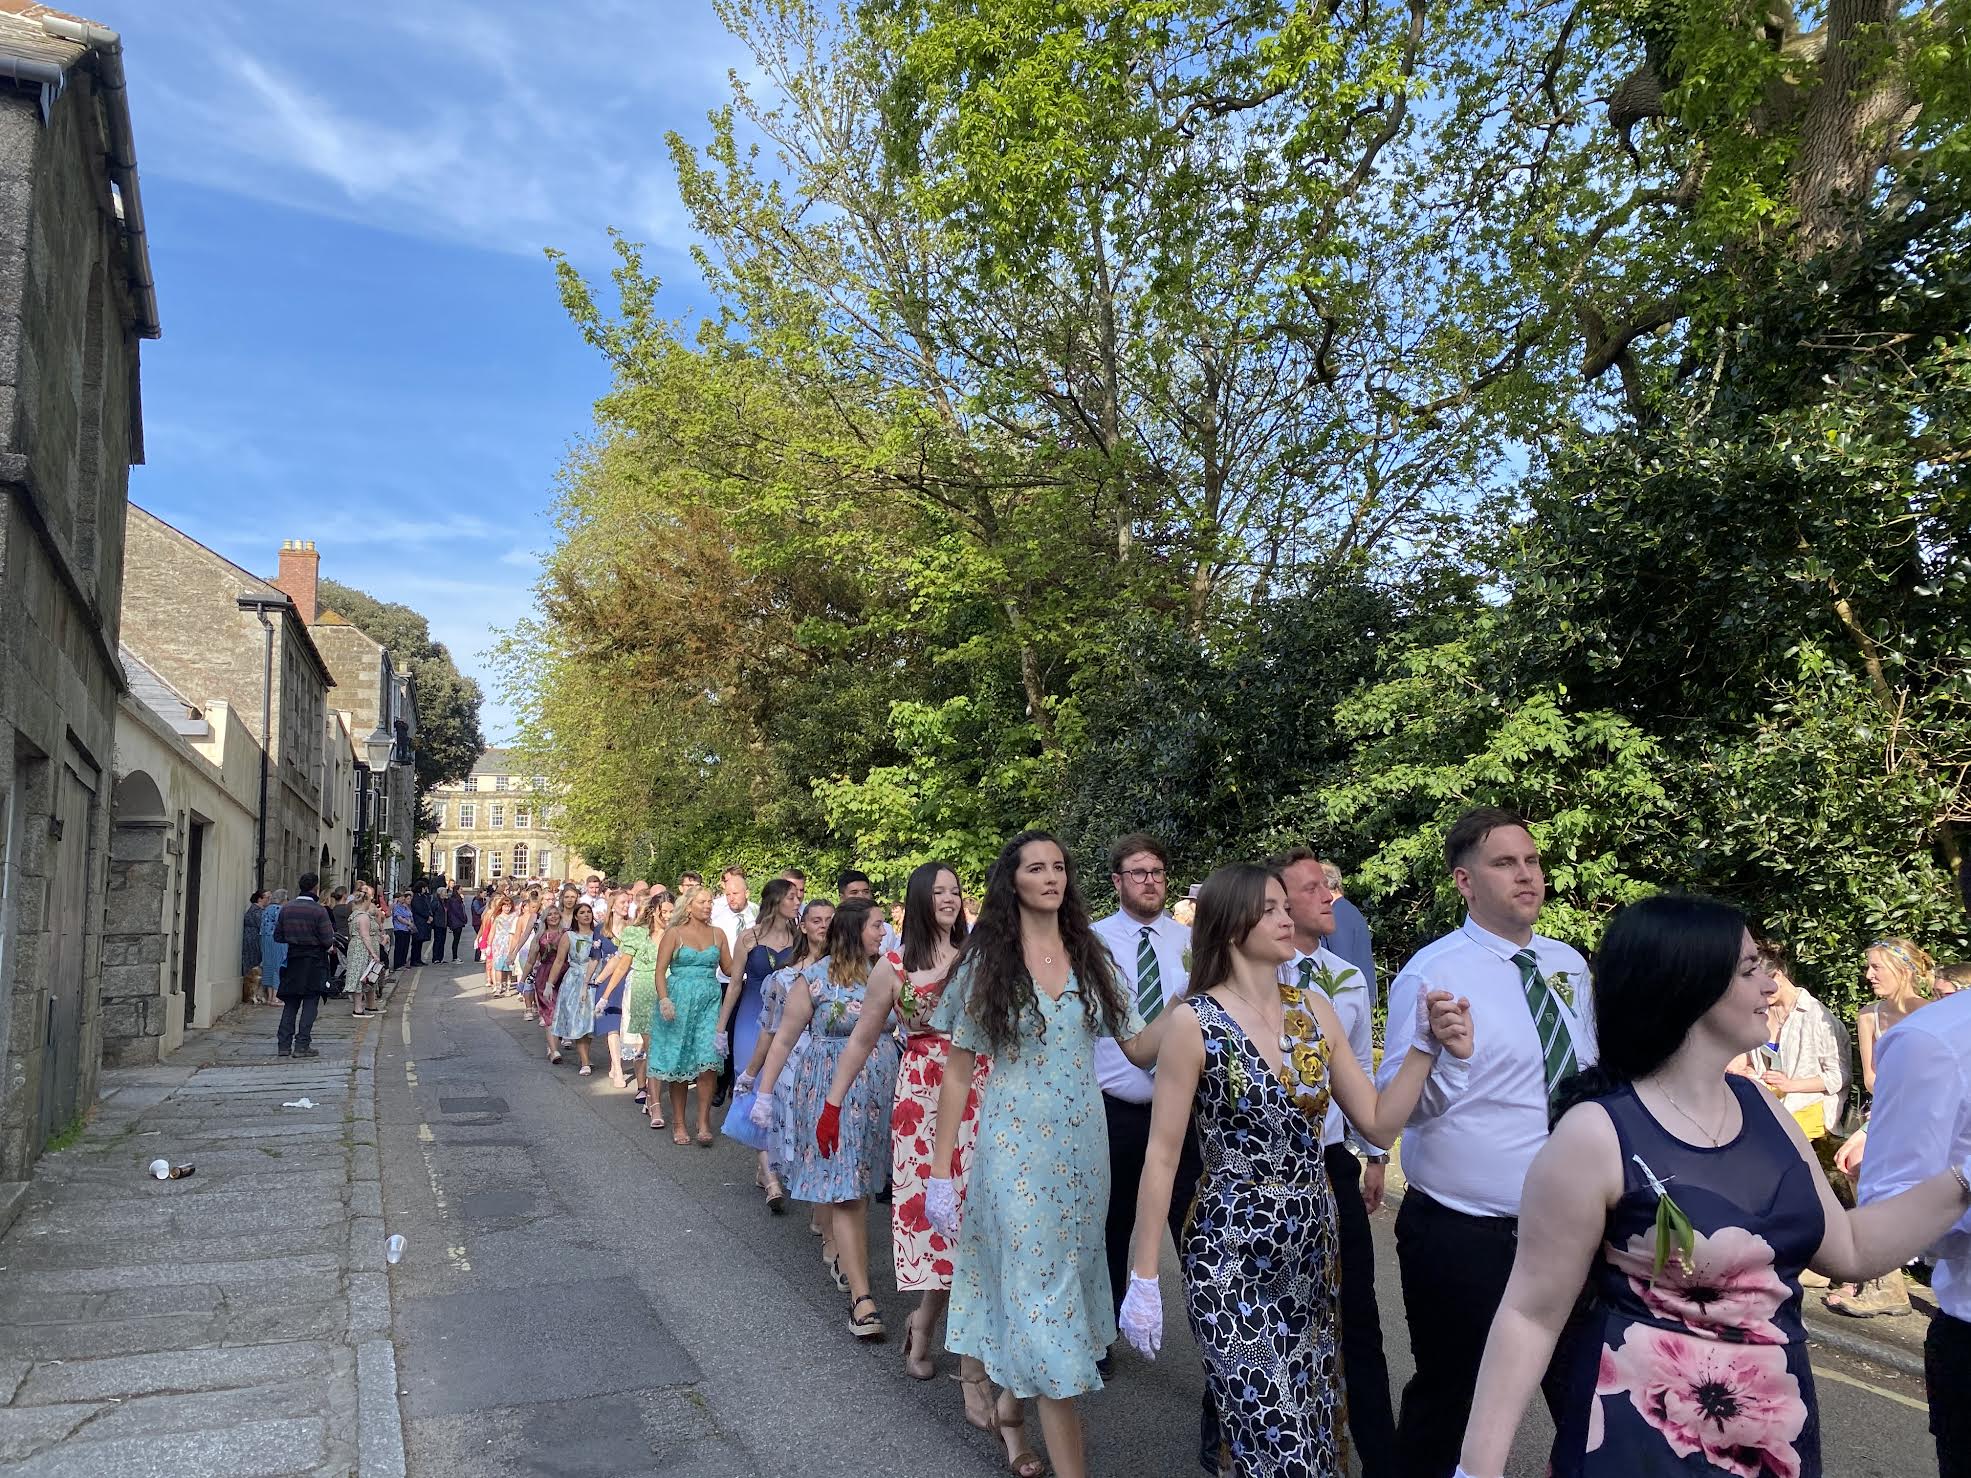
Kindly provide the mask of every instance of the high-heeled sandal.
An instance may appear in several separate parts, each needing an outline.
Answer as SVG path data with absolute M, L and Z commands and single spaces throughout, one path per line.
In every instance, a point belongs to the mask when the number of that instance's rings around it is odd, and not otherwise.
M 784 1189 L 776 1176 L 768 1172 L 762 1187 L 769 1212 L 778 1215 L 783 1214 L 785 1206 L 785 1196 Z
M 967 1376 L 959 1372 L 948 1377 L 967 1389 L 983 1391 L 987 1415 L 984 1420 L 975 1419 L 969 1402 L 962 1402 L 965 1420 L 976 1429 L 983 1431 L 995 1431 L 997 1427 L 997 1404 L 989 1376 L 983 1373 L 976 1376 Z
M 839 1255 L 831 1250 L 824 1255 L 824 1265 L 835 1283 L 839 1291 L 848 1292 L 848 1286 L 845 1275 L 840 1268 Z
M 872 1295 L 866 1294 L 852 1298 L 849 1330 L 859 1339 L 881 1341 L 886 1334 Z M 872 1312 L 865 1317 L 859 1313 L 860 1307 L 867 1304 Z
M 690 1145 L 690 1137 L 681 1124 L 673 1132 L 673 1141 L 675 1146 L 684 1147 Z
M 1006 1434 L 1017 1433 L 1008 1443 L 1014 1449 L 1006 1460 L 1009 1471 L 1021 1478 L 1045 1478 L 1049 1471 L 1047 1463 L 1025 1443 L 1025 1422 L 1024 1409 L 1016 1420 L 1008 1421 L 997 1417 L 997 1404 L 995 1401 L 995 1420 L 1003 1441 L 1008 1440 Z

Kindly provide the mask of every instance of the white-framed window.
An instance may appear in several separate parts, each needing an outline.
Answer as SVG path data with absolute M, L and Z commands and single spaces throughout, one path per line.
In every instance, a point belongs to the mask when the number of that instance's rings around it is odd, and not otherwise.
M 522 842 L 514 844 L 513 853 L 513 876 L 518 877 L 528 877 L 528 845 Z
M 504 775 L 495 776 L 495 783 L 494 787 L 496 791 L 503 792 L 509 790 L 509 777 Z
M 479 788 L 479 777 L 476 775 L 468 775 L 463 783 L 464 790 L 468 792 L 477 792 Z
M 532 823 L 532 810 L 531 806 L 515 804 L 514 813 L 514 825 L 516 829 L 531 829 Z
M 495 802 L 490 805 L 490 816 L 489 823 L 492 828 L 498 829 L 505 827 L 505 806 L 501 803 Z
M 502 867 L 503 859 L 502 854 L 495 848 L 488 853 L 489 875 L 491 879 L 500 879 L 503 875 Z
M 537 867 L 540 875 L 549 878 L 553 878 L 552 865 L 552 853 L 545 850 L 539 853 L 537 860 Z
M 446 826 L 446 806 L 443 801 L 433 803 L 432 807 L 435 829 L 443 831 Z
M 458 816 L 460 830 L 472 830 L 476 824 L 476 804 L 468 801 L 461 801 L 459 805 Z

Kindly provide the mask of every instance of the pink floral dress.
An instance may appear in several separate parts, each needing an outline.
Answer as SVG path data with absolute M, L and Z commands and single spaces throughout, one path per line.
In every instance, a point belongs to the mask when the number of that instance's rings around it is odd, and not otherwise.
M 950 1289 L 953 1271 L 953 1248 L 929 1226 L 924 1207 L 924 1189 L 937 1127 L 937 1107 L 951 1046 L 948 1036 L 925 1026 L 949 976 L 912 984 L 916 1011 L 906 1018 L 910 1028 L 901 1058 L 891 1119 L 893 1253 L 897 1288 L 903 1292 Z M 976 1139 L 980 1096 L 991 1070 L 990 1058 L 978 1056 L 953 1157 L 954 1190 L 962 1202 L 966 1173 Z M 898 951 L 886 955 L 899 980 L 909 980 Z
M 1818 1409 L 1800 1314 L 1799 1273 L 1823 1241 L 1824 1217 L 1814 1180 L 1756 1084 L 1736 1076 L 1726 1079 L 1740 1100 L 1744 1127 L 1735 1139 L 1714 1149 L 1690 1144 L 1666 1132 L 1629 1087 L 1600 1100 L 1616 1127 L 1625 1166 L 1625 1192 L 1610 1216 L 1606 1240 L 1589 1278 L 1590 1305 L 1563 1354 L 1563 1394 L 1551 1468 L 1555 1478 L 1645 1478 L 1655 1475 L 1733 1475 L 1737 1478 L 1821 1478 Z M 1697 1234 L 1688 1267 L 1673 1255 L 1660 1274 L 1654 1272 L 1657 1196 L 1644 1165 L 1690 1219 Z

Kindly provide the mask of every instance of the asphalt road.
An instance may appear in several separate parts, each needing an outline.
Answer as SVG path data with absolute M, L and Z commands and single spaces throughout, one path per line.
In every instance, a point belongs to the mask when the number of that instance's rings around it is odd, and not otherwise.
M 489 1002 L 476 973 L 433 966 L 393 999 L 377 1064 L 378 1122 L 387 1228 L 407 1237 L 407 1256 L 391 1273 L 401 1393 L 411 1477 L 742 1478 L 768 1475 L 981 1478 L 1005 1471 L 997 1441 L 965 1424 L 955 1382 L 908 1380 L 901 1367 L 901 1324 L 913 1302 L 891 1288 L 882 1218 L 872 1218 L 875 1292 L 893 1337 L 882 1345 L 861 1346 L 846 1331 L 847 1300 L 829 1282 L 803 1211 L 769 1217 L 753 1184 L 751 1153 L 722 1137 L 715 1149 L 681 1148 L 645 1127 L 627 1093 L 544 1060 L 544 1039 L 511 1001 Z M 1095 1475 L 1194 1475 L 1196 1414 L 1203 1383 L 1166 1252 L 1166 1347 L 1153 1365 L 1120 1346 L 1114 1380 L 1083 1405 Z M 1815 1346 L 1827 1473 L 1842 1478 L 1908 1478 L 1936 1471 L 1919 1381 Z M 1392 1212 L 1375 1217 L 1385 1338 L 1398 1390 L 1410 1371 L 1394 1264 Z M 1542 1474 L 1550 1431 L 1536 1401 L 1515 1454 L 1513 1474 Z

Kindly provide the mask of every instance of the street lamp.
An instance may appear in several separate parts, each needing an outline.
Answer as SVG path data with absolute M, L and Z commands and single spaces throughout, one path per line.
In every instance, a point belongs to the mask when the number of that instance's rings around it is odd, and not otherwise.
M 371 846 L 373 828 L 371 799 L 372 777 L 380 777 L 393 759 L 397 742 L 391 731 L 380 724 L 363 743 L 364 759 L 357 762 L 359 840 L 357 855 L 359 869 L 367 860 L 372 874 L 376 872 Z

